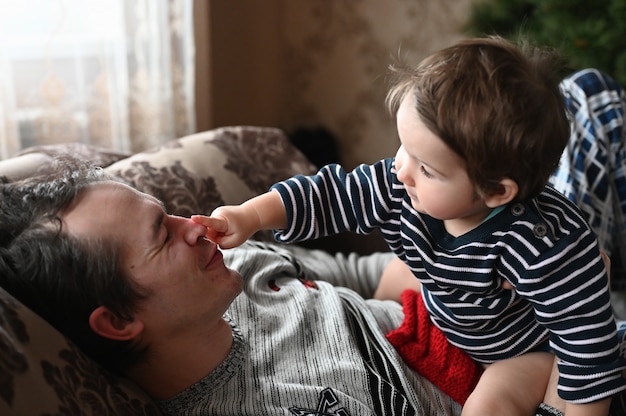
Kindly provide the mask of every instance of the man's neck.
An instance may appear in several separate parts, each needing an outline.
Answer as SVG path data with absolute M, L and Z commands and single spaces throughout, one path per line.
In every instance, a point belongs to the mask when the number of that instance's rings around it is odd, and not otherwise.
M 167 399 L 181 392 L 206 376 L 218 367 L 227 357 L 232 347 L 233 342 L 232 327 L 222 318 L 207 334 L 206 327 L 201 331 L 196 331 L 185 339 L 165 340 L 149 347 L 145 359 L 131 366 L 126 375 L 154 399 L 159 400 Z

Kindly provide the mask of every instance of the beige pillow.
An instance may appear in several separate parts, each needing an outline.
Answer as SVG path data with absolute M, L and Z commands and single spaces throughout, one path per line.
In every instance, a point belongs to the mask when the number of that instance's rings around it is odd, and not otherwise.
M 173 141 L 153 150 L 142 152 L 117 162 L 105 168 L 108 172 L 121 178 L 137 189 L 155 196 L 164 202 L 168 212 L 176 215 L 209 214 L 218 206 L 226 204 L 239 204 L 252 197 L 267 191 L 274 183 L 300 173 L 311 174 L 317 171 L 315 167 L 292 143 L 280 129 L 265 127 L 237 126 L 220 128 L 192 135 Z M 262 232 L 254 238 L 267 240 L 272 238 L 269 232 Z
M 127 380 L 114 377 L 99 367 L 76 347 L 45 321 L 25 307 L 0 287 L 0 414 L 7 416 L 44 415 L 160 415 L 158 408 L 143 391 Z

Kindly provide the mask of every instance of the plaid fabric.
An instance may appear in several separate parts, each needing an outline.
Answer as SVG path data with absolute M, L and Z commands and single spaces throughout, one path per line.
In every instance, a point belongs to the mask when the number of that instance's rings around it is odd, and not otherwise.
M 605 74 L 595 69 L 586 69 L 577 72 L 563 80 L 561 85 L 568 109 L 571 113 L 571 139 L 561 158 L 560 165 L 550 180 L 552 185 L 580 207 L 598 237 L 600 246 L 611 258 L 612 263 L 611 280 L 613 289 L 626 289 L 626 273 L 623 267 L 626 263 L 626 153 L 624 123 L 624 111 L 626 107 L 625 92 L 617 82 Z

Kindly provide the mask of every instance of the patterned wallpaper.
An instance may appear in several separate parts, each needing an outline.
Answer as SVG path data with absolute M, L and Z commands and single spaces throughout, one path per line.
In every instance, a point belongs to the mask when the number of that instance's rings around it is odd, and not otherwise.
M 283 78 L 288 85 L 284 90 L 281 127 L 290 130 L 299 127 L 326 127 L 339 139 L 342 163 L 349 169 L 362 162 L 368 163 L 395 154 L 398 144 L 394 121 L 384 108 L 387 68 L 394 56 L 404 56 L 416 63 L 425 56 L 462 38 L 462 29 L 469 14 L 471 0 L 288 0 L 283 3 L 283 37 L 285 44 L 285 68 L 288 75 Z

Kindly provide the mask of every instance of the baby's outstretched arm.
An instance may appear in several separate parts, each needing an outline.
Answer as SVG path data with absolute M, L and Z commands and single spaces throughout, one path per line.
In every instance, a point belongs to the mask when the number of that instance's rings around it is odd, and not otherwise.
M 191 216 L 192 220 L 207 227 L 207 233 L 206 237 L 225 249 L 236 247 L 243 243 L 258 231 L 268 229 L 284 229 L 287 225 L 287 221 L 285 209 L 278 192 L 270 191 L 251 199 L 238 206 L 222 206 L 214 210 L 210 217 L 199 215 Z

